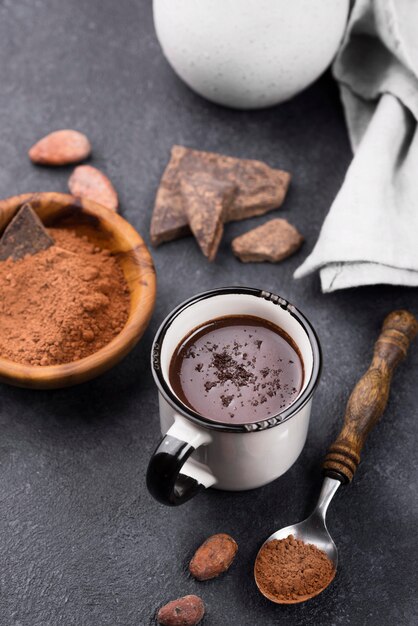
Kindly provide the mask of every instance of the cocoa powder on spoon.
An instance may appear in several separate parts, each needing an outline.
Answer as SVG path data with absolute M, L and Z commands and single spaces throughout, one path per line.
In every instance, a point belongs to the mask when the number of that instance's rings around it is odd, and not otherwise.
M 301 601 L 305 598 L 312 597 L 324 589 L 331 581 L 336 573 L 332 563 L 325 553 L 315 546 L 296 539 L 292 534 L 284 539 L 268 541 L 262 548 L 257 558 L 255 566 L 257 580 L 274 600 L 285 603 L 294 600 Z

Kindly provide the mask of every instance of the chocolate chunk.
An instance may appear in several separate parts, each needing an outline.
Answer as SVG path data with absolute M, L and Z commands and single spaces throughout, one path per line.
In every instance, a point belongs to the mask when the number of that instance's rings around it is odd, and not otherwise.
M 181 181 L 185 176 L 198 172 L 203 172 L 220 181 L 228 182 L 237 187 L 237 193 L 231 205 L 225 210 L 224 221 L 228 222 L 263 214 L 282 205 L 290 182 L 290 174 L 282 170 L 274 169 L 259 161 L 235 158 L 213 153 L 194 150 L 180 146 L 173 146 L 170 160 L 161 180 L 156 197 L 151 225 L 151 241 L 154 246 L 190 234 L 190 229 L 181 191 Z
M 281 261 L 292 254 L 299 249 L 303 241 L 302 235 L 290 224 L 284 219 L 278 218 L 269 221 L 262 225 L 243 234 L 232 241 L 232 249 L 234 254 L 243 262 L 259 262 L 263 261 L 276 262 Z
M 201 172 L 181 176 L 181 190 L 183 203 L 190 227 L 204 255 L 211 261 L 215 258 L 223 233 L 223 220 L 224 212 L 231 203 L 237 190 L 236 186 L 226 181 L 218 180 L 209 174 Z
M 20 259 L 27 255 L 32 255 L 42 250 L 45 250 L 54 244 L 54 240 L 50 237 L 39 218 L 32 208 L 30 204 L 26 202 L 19 210 L 8 225 L 3 234 L 0 240 L 0 260 L 5 260 L 9 258 L 16 260 Z
M 174 146 L 171 150 L 171 158 L 162 176 L 155 200 L 151 224 L 150 234 L 152 243 L 155 247 L 163 242 L 179 238 L 190 233 L 187 217 L 183 208 L 183 203 L 181 194 L 179 174 L 181 161 L 186 149 L 179 146 Z

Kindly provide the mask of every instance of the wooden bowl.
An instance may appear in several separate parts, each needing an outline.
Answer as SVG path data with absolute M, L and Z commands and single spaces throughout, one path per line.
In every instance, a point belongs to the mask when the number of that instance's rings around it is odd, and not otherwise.
M 96 377 L 116 364 L 131 350 L 143 334 L 150 320 L 154 306 L 156 294 L 156 275 L 151 255 L 144 241 L 131 225 L 116 213 L 92 201 L 85 199 L 80 200 L 66 194 L 48 192 L 19 195 L 0 201 L 0 233 L 2 233 L 10 220 L 23 203 L 30 202 L 33 208 L 46 226 L 56 226 L 72 228 L 80 236 L 85 235 L 100 247 L 108 249 L 118 258 L 130 290 L 130 309 L 128 321 L 122 331 L 108 344 L 95 353 L 80 360 L 60 365 L 48 366 L 33 366 L 21 364 L 0 357 L 0 381 L 22 387 L 45 389 L 57 388 L 74 385 Z

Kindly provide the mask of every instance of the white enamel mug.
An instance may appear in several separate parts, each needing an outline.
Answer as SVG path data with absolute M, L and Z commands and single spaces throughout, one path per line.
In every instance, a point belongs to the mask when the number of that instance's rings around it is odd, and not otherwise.
M 236 491 L 256 488 L 275 480 L 289 469 L 301 453 L 307 437 L 313 393 L 318 382 L 321 366 L 321 353 L 319 341 L 311 324 L 299 310 L 280 296 L 258 289 L 242 287 L 219 288 L 200 294 L 178 306 L 162 323 L 154 340 L 151 359 L 153 375 L 159 391 L 160 419 L 163 438 L 151 458 L 147 473 L 147 485 L 150 492 L 158 501 L 172 506 L 184 503 L 204 488 L 213 487 L 220 489 Z M 181 402 L 172 389 L 169 379 L 169 367 L 172 356 L 180 341 L 197 327 L 210 320 L 229 315 L 250 315 L 265 319 L 282 328 L 298 346 L 304 365 L 304 381 L 300 393 L 290 406 L 280 413 L 258 422 L 245 424 L 225 424 L 206 419 Z

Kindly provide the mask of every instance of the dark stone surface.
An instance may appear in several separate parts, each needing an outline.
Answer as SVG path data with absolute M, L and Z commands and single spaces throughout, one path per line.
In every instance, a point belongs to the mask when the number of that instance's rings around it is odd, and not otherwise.
M 154 36 L 150 3 L 143 0 L 71 0 L 0 0 L 0 195 L 39 190 L 65 190 L 70 169 L 50 170 L 32 166 L 25 153 L 36 139 L 55 128 L 73 127 L 86 132 L 94 144 L 93 164 L 105 170 L 119 190 L 123 214 L 147 238 L 155 189 L 173 143 L 263 160 L 295 173 L 291 189 L 281 215 L 291 220 L 307 238 L 300 253 L 279 265 L 241 265 L 229 251 L 230 239 L 265 218 L 228 226 L 217 262 L 209 266 L 191 239 L 168 244 L 153 253 L 160 283 L 154 319 L 140 344 L 117 368 L 91 383 L 63 391 L 34 392 L 0 386 L 1 453 L 0 490 L 0 624 L 22 626 L 134 626 L 151 624 L 156 607 L 172 598 L 189 593 L 200 593 L 209 608 L 204 625 L 388 625 L 417 623 L 416 521 L 417 515 L 416 412 L 417 344 L 395 377 L 387 413 L 365 447 L 364 458 L 353 483 L 337 495 L 329 513 L 329 526 L 341 553 L 337 579 L 322 596 L 298 607 L 275 607 L 257 593 L 252 577 L 253 561 L 260 543 L 272 530 L 302 518 L 314 503 L 320 484 L 320 461 L 338 428 L 348 394 L 369 361 L 373 343 L 385 314 L 399 306 L 418 312 L 418 293 L 410 289 L 374 287 L 322 296 L 317 275 L 295 283 L 291 274 L 314 244 L 322 222 L 351 158 L 337 91 L 328 77 L 282 107 L 254 113 L 239 113 L 211 105 L 193 94 L 176 78 L 164 60 Z M 207 492 L 179 509 L 164 508 L 151 499 L 145 488 L 144 477 L 148 459 L 159 437 L 157 398 L 148 363 L 151 340 L 159 323 L 175 304 L 199 291 L 231 283 L 258 286 L 282 294 L 307 312 L 319 332 L 324 352 L 324 373 L 315 399 L 308 441 L 300 459 L 284 477 L 264 488 L 245 493 Z M 230 572 L 220 579 L 200 584 L 187 578 L 187 563 L 195 548 L 209 533 L 229 531 L 239 543 L 239 554 Z

